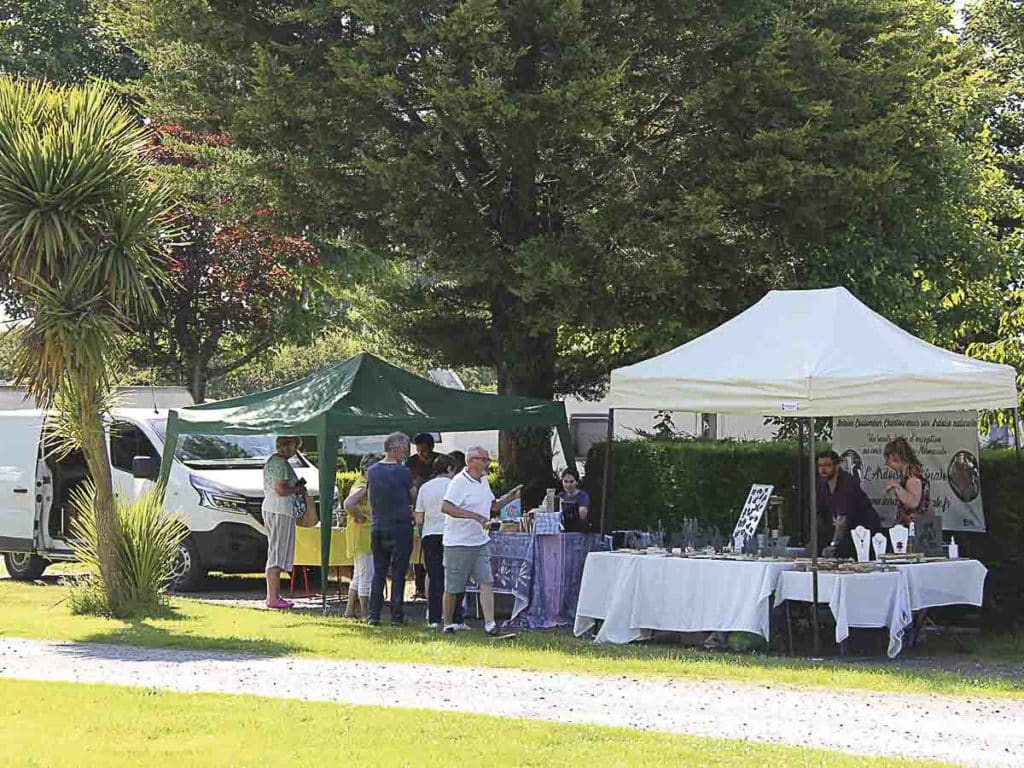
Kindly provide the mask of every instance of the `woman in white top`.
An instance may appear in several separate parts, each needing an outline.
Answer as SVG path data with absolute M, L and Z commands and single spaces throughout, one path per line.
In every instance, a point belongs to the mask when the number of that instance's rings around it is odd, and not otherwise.
M 442 597 L 444 589 L 443 538 L 446 517 L 441 510 L 442 502 L 452 476 L 456 473 L 456 462 L 449 456 L 443 454 L 436 457 L 432 465 L 430 479 L 419 487 L 415 509 L 415 517 L 417 524 L 422 526 L 421 547 L 428 580 L 428 625 L 432 628 L 438 628 L 442 619 Z

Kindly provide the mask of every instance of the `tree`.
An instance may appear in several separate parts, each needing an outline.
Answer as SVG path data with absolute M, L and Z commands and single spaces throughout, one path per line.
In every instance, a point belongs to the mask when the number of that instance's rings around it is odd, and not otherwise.
M 15 382 L 26 387 L 41 402 L 59 402 L 68 436 L 81 446 L 95 489 L 95 511 L 101 575 L 110 612 L 117 614 L 128 612 L 115 545 L 117 525 L 103 422 L 104 411 L 126 333 L 136 319 L 154 311 L 159 288 L 164 284 L 164 245 L 170 233 L 166 196 L 151 178 L 151 167 L 143 156 L 148 137 L 140 124 L 101 86 L 61 87 L 0 77 L 0 267 L 30 310 L 14 360 Z
M 1002 209 L 997 219 L 1001 244 L 1012 266 L 1003 282 L 998 330 L 990 336 L 977 338 L 969 348 L 970 353 L 993 361 L 1010 364 L 1024 375 L 1024 241 L 1024 7 L 1019 0 L 981 0 L 966 7 L 963 38 L 993 82 L 1000 97 L 993 102 L 985 117 L 989 130 L 990 150 L 1011 191 L 1006 195 Z
M 140 74 L 139 63 L 129 48 L 103 23 L 96 0 L 0 0 L 0 26 L 3 30 L 0 40 L 0 73 L 38 77 L 61 83 L 82 83 L 94 77 L 119 82 Z
M 955 40 L 948 34 L 949 10 L 938 0 L 880 0 L 636 3 L 541 0 L 512 3 L 415 1 L 209 4 L 180 2 L 118 0 L 122 29 L 150 67 L 145 92 L 169 115 L 199 116 L 274 160 L 257 170 L 282 188 L 288 208 L 353 251 L 369 250 L 395 263 L 391 279 L 361 292 L 365 315 L 451 364 L 494 366 L 500 392 L 544 397 L 598 387 L 610 368 L 692 337 L 748 305 L 769 287 L 841 284 L 911 328 L 937 334 L 937 321 L 961 312 L 966 302 L 949 300 L 993 271 L 984 172 L 973 152 L 975 135 Z M 502 461 L 520 476 L 538 476 L 548 467 L 543 435 L 502 436 Z
M 194 218 L 187 232 L 188 244 L 175 248 L 168 269 L 173 288 L 165 294 L 162 317 L 143 328 L 144 351 L 135 350 L 140 358 L 160 365 L 173 378 L 186 381 L 196 402 L 205 401 L 209 381 L 216 381 L 298 334 L 309 322 L 303 304 L 308 292 L 302 288 L 301 271 L 318 265 L 317 249 L 302 238 L 277 236 L 240 223 L 218 227 Z
M 328 317 L 318 275 L 321 264 L 318 249 L 303 237 L 275 235 L 273 210 L 267 207 L 252 209 L 249 196 L 231 172 L 234 151 L 227 135 L 195 133 L 176 125 L 156 125 L 150 153 L 159 166 L 161 176 L 175 192 L 183 231 L 182 243 L 173 249 L 168 267 L 171 284 L 160 299 L 160 312 L 140 327 L 130 353 L 136 367 L 154 369 L 155 378 L 186 383 L 196 402 L 204 402 L 209 385 L 285 343 L 305 341 Z

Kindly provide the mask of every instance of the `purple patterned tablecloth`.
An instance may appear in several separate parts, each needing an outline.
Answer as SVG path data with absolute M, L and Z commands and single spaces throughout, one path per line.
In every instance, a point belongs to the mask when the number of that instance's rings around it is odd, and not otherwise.
M 513 595 L 514 601 L 512 619 L 514 622 L 530 604 L 535 570 L 536 536 L 529 533 L 506 533 L 496 532 L 490 534 L 491 542 L 491 561 L 493 577 L 493 588 L 496 593 Z
M 512 617 L 506 624 L 511 627 L 548 628 L 573 624 L 584 564 L 588 553 L 592 551 L 610 550 L 610 539 L 599 534 L 574 533 L 546 534 L 496 532 L 491 534 L 492 567 L 495 592 L 514 595 L 515 601 Z

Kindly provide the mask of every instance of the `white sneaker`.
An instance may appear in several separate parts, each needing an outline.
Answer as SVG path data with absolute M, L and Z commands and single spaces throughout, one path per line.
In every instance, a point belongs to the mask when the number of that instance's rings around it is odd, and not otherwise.
M 453 631 L 471 631 L 471 627 L 464 623 L 459 623 L 457 624 L 449 625 Z
M 427 625 L 428 629 L 430 629 L 435 630 L 439 628 L 440 624 L 436 622 L 428 622 Z

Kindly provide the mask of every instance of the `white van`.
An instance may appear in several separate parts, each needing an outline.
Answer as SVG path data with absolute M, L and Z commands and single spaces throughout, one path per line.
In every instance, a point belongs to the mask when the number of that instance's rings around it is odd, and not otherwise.
M 274 451 L 274 437 L 181 435 L 178 442 L 165 497 L 165 510 L 181 515 L 191 529 L 174 564 L 173 581 L 176 589 L 194 588 L 208 571 L 231 573 L 263 572 L 268 544 L 262 521 L 262 465 Z M 75 559 L 70 545 L 71 493 L 87 476 L 84 458 L 79 450 L 57 461 L 45 448 L 46 412 L 30 407 L 14 410 L 0 410 L 0 548 L 9 574 L 16 579 L 38 579 L 50 562 Z M 160 408 L 115 408 L 108 418 L 107 433 L 114 492 L 119 499 L 134 500 L 150 489 L 158 475 L 166 428 L 167 410 Z M 291 460 L 299 476 L 307 481 L 311 499 L 318 497 L 318 469 L 301 454 Z

